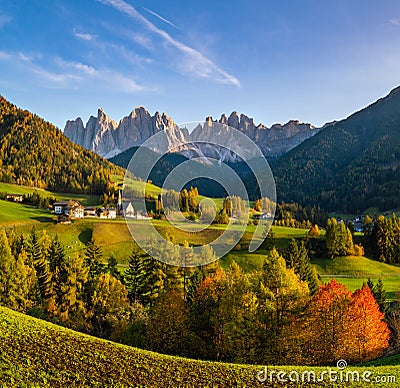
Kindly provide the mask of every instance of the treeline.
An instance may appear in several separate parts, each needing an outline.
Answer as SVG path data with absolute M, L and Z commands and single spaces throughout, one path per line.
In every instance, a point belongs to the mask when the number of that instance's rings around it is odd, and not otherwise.
M 313 225 L 325 225 L 328 219 L 328 213 L 319 206 L 303 206 L 297 203 L 288 203 L 282 202 L 277 204 L 276 208 L 275 217 L 275 225 L 290 227 L 303 228 L 309 228 Z
M 203 203 L 201 207 L 198 199 L 199 195 L 197 187 L 190 187 L 190 190 L 184 189 L 180 192 L 173 190 L 167 190 L 160 194 L 159 194 L 155 204 L 155 212 L 150 213 L 157 219 L 167 212 L 180 210 L 181 212 L 186 213 L 189 220 L 193 220 L 200 219 L 200 221 L 208 223 L 225 224 L 229 224 L 231 216 L 240 219 L 243 215 L 248 214 L 249 208 L 248 202 L 234 195 L 224 198 L 222 208 L 218 210 L 215 205 L 211 205 L 210 203 Z
M 330 364 L 339 358 L 354 362 L 365 361 L 380 355 L 388 345 L 389 332 L 371 290 L 366 286 L 352 294 L 334 281 L 321 286 L 311 266 L 303 243 L 293 240 L 284 258 L 274 249 L 266 256 L 262 269 L 245 274 L 235 262 L 226 270 L 219 267 L 218 262 L 205 266 L 191 268 L 167 265 L 156 260 L 136 247 L 128 259 L 129 266 L 123 275 L 118 269 L 116 258 L 110 257 L 106 266 L 102 263 L 101 249 L 91 239 L 84 255 L 67 256 L 57 237 L 51 239 L 44 233 L 40 236 L 33 230 L 27 238 L 12 231 L 0 233 L 0 304 L 79 330 L 105 338 L 159 352 L 195 358 L 233 362 L 265 364 Z M 165 251 L 165 247 L 154 246 L 154 250 Z M 187 243 L 183 248 L 190 254 L 190 248 Z
M 29 112 L 16 107 L 0 96 L 0 181 L 22 185 L 33 186 L 58 192 L 87 193 L 101 194 L 112 190 L 111 177 L 114 174 L 122 175 L 122 170 L 99 156 L 71 142 L 58 128 Z

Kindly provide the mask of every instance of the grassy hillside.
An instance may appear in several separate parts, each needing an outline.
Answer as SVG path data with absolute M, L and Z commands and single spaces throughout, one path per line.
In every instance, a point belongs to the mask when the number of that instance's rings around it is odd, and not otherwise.
M 383 263 L 364 257 L 353 257 L 340 257 L 333 259 L 313 259 L 311 264 L 315 265 L 318 273 L 324 282 L 328 282 L 333 278 L 353 291 L 362 287 L 363 283 L 370 278 L 375 282 L 381 277 L 388 297 L 391 301 L 396 298 L 395 292 L 400 291 L 400 266 Z
M 264 367 L 238 365 L 199 361 L 157 354 L 98 339 L 67 329 L 0 307 L 0 380 L 4 386 L 37 386 L 46 387 L 85 386 L 178 387 L 253 387 L 262 386 L 277 387 L 288 386 L 278 382 L 261 384 L 257 380 L 257 373 Z M 384 367 L 369 367 L 374 375 L 394 375 L 399 381 L 400 372 L 396 367 L 386 366 Z M 327 368 L 295 367 L 272 367 L 268 370 L 297 371 L 301 376 L 302 371 L 311 369 L 318 374 Z M 344 383 L 331 383 L 325 382 L 324 387 L 341 387 Z M 363 386 L 359 383 L 345 383 L 348 387 Z M 295 386 L 321 386 L 320 382 Z M 367 368 L 357 368 L 361 374 Z M 364 386 L 370 386 L 369 382 Z
M 27 195 L 31 194 L 36 191 L 41 195 L 45 197 L 55 197 L 58 201 L 62 201 L 66 200 L 73 199 L 78 201 L 85 206 L 92 206 L 97 205 L 99 199 L 99 195 L 93 195 L 70 193 L 59 193 L 35 187 L 24 186 L 13 184 L 8 183 L 0 182 L 0 192 L 5 193 L 20 194 Z
M 14 203 L 6 201 L 0 200 L 0 224 L 4 226 L 31 225 L 41 223 L 53 222 L 54 216 L 48 211 L 40 209 L 36 209 L 31 206 Z

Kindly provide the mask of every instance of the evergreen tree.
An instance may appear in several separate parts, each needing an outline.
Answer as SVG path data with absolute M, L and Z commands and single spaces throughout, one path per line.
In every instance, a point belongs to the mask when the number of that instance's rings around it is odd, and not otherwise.
M 318 277 L 315 270 L 312 266 L 309 258 L 308 253 L 303 240 L 299 243 L 294 237 L 289 244 L 285 259 L 287 264 L 287 268 L 293 268 L 296 274 L 299 274 L 300 280 L 305 281 L 308 283 L 309 290 L 311 295 L 315 294 L 319 286 L 319 282 Z
M 286 264 L 288 268 L 295 268 L 296 264 L 298 261 L 299 256 L 299 252 L 298 245 L 296 239 L 292 238 L 288 246 L 288 248 L 285 257 Z
M 143 261 L 145 254 L 139 247 L 135 245 L 129 258 L 128 264 L 128 268 L 125 272 L 125 281 L 128 288 L 128 295 L 131 302 L 139 301 L 142 294 L 144 277 L 145 273 L 142 273 Z
M 372 280 L 370 279 L 372 278 L 368 278 L 367 283 L 367 285 L 370 289 L 373 294 L 375 290 L 375 286 Z
M 276 246 L 276 240 L 274 232 L 273 232 L 271 228 L 268 233 L 265 229 L 262 236 L 262 237 L 264 240 L 262 244 L 263 249 L 270 250 L 274 249 Z
M 38 287 L 38 298 L 42 305 L 46 313 L 53 315 L 56 309 L 55 303 L 54 292 L 52 282 L 52 275 L 49 266 L 47 262 L 45 253 L 43 251 L 36 233 L 33 229 L 30 236 L 29 249 L 29 253 L 35 269 Z
M 100 247 L 96 245 L 93 235 L 88 244 L 84 257 L 84 263 L 88 270 L 88 280 L 85 285 L 84 289 L 84 293 L 85 299 L 88 309 L 92 309 L 92 298 L 94 293 L 95 287 L 97 280 L 104 270 L 103 266 L 101 262 L 102 255 L 102 251 Z
M 136 246 L 135 246 L 129 258 L 129 265 L 128 269 L 125 273 L 125 279 L 128 289 L 128 295 L 131 302 L 137 300 L 144 306 L 151 305 L 153 301 L 157 298 L 164 287 L 165 274 L 162 270 L 162 263 L 155 259 L 151 256 L 146 254 Z
M 123 285 L 124 283 L 124 277 L 118 269 L 118 261 L 113 254 L 108 258 L 106 272 L 118 279 Z
M 88 244 L 85 254 L 85 263 L 88 268 L 89 272 L 89 278 L 91 281 L 95 279 L 103 273 L 104 269 L 102 262 L 101 264 L 102 254 L 102 250 L 95 242 L 94 238 L 92 237 Z
M 187 281 L 186 292 L 186 300 L 188 303 L 192 303 L 195 299 L 197 291 L 199 287 L 199 286 L 206 276 L 206 274 L 203 268 L 204 267 L 196 267 L 196 268 L 192 273 L 188 279 Z
M 380 311 L 384 314 L 387 312 L 389 306 L 388 305 L 386 292 L 384 288 L 382 280 L 379 278 L 377 283 L 375 285 L 373 282 L 370 278 L 368 278 L 367 285 L 371 291 L 376 301 L 379 306 Z

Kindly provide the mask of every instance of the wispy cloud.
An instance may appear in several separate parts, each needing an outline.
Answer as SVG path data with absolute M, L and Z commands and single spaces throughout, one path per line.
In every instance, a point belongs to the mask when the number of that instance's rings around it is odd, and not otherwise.
M 173 27 L 178 29 L 178 28 L 175 24 L 168 20 L 163 17 L 157 13 L 147 8 L 144 8 L 147 12 L 158 18 L 160 20 L 164 22 Z
M 5 14 L 0 14 L 0 28 L 1 28 L 5 25 L 9 23 L 11 23 L 12 19 L 9 15 Z
M 53 59 L 45 58 L 46 67 L 35 60 L 42 55 L 29 55 L 19 52 L 18 53 L 10 52 L 0 51 L 0 60 L 7 61 L 21 68 L 24 74 L 30 73 L 40 78 L 45 84 L 40 86 L 45 86 L 49 88 L 64 89 L 79 89 L 85 87 L 100 90 L 113 90 L 128 93 L 132 93 L 149 89 L 137 83 L 129 77 L 116 71 L 107 69 L 98 69 L 93 66 L 84 63 L 72 61 L 67 61 L 59 57 Z
M 9 53 L 4 51 L 0 51 L 0 60 L 8 60 L 12 59 L 12 55 Z
M 78 38 L 86 41 L 90 41 L 95 40 L 97 36 L 93 34 L 80 32 L 74 31 L 74 35 Z
M 394 19 L 390 19 L 390 23 L 396 26 L 400 26 L 400 20 L 397 18 L 392 18 Z
M 99 70 L 92 66 L 83 63 L 70 61 L 66 61 L 57 57 L 56 62 L 59 66 L 59 67 L 77 76 L 86 81 L 91 80 L 98 82 L 98 86 L 117 91 L 130 93 L 144 90 L 146 89 L 130 78 L 118 72 L 112 70 L 104 69 Z
M 139 13 L 134 7 L 122 0 L 97 0 L 100 2 L 128 15 L 142 24 L 150 32 L 162 38 L 165 43 L 174 48 L 184 55 L 184 60 L 180 62 L 180 70 L 185 73 L 189 73 L 199 77 L 213 79 L 218 82 L 240 86 L 239 80 L 234 76 L 225 71 L 212 61 L 204 56 L 201 52 L 188 46 L 174 38 L 165 31 L 157 27 L 146 18 Z

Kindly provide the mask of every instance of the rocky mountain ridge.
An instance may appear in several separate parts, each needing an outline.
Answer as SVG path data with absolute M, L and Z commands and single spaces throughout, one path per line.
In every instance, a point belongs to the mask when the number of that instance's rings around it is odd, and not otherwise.
M 121 119 L 118 123 L 107 116 L 103 109 L 99 108 L 97 117 L 91 116 L 85 127 L 81 118 L 67 121 L 63 133 L 74 142 L 105 157 L 110 158 L 132 147 L 140 146 L 149 138 L 160 131 L 165 131 L 171 152 L 179 152 L 190 158 L 197 156 L 215 157 L 221 160 L 236 161 L 234 155 L 228 151 L 209 144 L 200 145 L 196 142 L 212 143 L 217 141 L 221 144 L 226 144 L 227 148 L 235 141 L 229 127 L 234 128 L 246 134 L 258 145 L 265 156 L 274 158 L 284 154 L 318 132 L 320 130 L 310 124 L 302 123 L 292 120 L 285 124 L 275 124 L 269 128 L 262 124 L 256 125 L 253 119 L 243 114 L 239 115 L 236 111 L 227 116 L 223 113 L 218 121 L 210 117 L 206 118 L 205 122 L 196 126 L 190 134 L 186 127 L 179 127 L 167 114 L 156 112 L 153 116 L 142 106 L 136 108 L 127 116 Z M 183 142 L 188 144 L 184 146 L 177 146 Z

